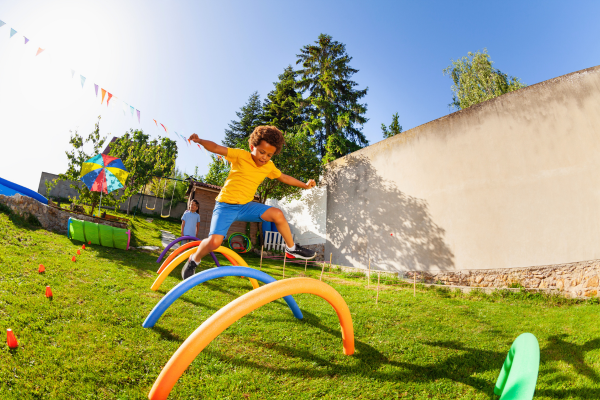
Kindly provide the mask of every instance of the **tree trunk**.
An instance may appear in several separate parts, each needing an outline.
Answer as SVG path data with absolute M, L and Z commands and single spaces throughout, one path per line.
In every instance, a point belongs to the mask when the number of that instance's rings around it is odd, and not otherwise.
M 127 212 L 127 216 L 129 216 L 130 209 L 131 199 L 132 196 L 130 196 L 128 200 Z

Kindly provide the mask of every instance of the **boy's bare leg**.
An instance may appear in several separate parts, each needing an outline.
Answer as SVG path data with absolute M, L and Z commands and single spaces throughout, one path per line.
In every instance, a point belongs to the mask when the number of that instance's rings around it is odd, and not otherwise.
M 288 224 L 283 213 L 279 208 L 271 207 L 261 215 L 261 218 L 269 222 L 274 222 L 279 232 L 282 236 L 285 241 L 287 246 L 291 248 L 294 246 L 293 238 Z
M 199 246 L 196 251 L 190 258 L 191 259 L 199 265 L 202 258 L 218 248 L 222 244 L 224 237 L 223 235 L 216 235 L 214 234 L 203 240 Z

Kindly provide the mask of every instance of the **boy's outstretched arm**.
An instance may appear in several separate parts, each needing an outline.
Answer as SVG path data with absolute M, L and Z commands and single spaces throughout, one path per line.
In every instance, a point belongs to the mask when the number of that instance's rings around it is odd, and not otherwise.
M 305 189 L 309 189 L 316 186 L 316 182 L 312 179 L 311 179 L 306 183 L 300 181 L 295 178 L 292 177 L 284 174 L 282 174 L 277 180 L 283 183 L 293 186 L 299 187 Z
M 203 146 L 207 150 L 213 153 L 218 154 L 223 156 L 227 156 L 227 151 L 228 151 L 227 147 L 222 146 L 215 143 L 211 141 L 200 139 L 197 134 L 193 133 L 189 138 L 189 140 L 199 144 Z

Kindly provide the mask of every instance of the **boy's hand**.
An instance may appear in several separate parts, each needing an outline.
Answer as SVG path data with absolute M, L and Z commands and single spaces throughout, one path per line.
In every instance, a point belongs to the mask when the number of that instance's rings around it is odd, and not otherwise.
M 194 142 L 196 143 L 200 143 L 200 139 L 197 134 L 193 133 L 195 134 L 192 134 L 189 138 L 189 140 Z
M 312 188 L 316 186 L 316 181 L 315 183 L 314 179 L 310 179 L 306 184 L 306 189 L 308 189 Z

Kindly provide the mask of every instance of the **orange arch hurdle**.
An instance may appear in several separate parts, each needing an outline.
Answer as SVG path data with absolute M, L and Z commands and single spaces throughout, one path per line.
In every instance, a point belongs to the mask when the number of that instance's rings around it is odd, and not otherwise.
M 154 384 L 148 396 L 149 400 L 161 400 L 166 399 L 179 378 L 201 351 L 217 336 L 235 322 L 247 314 L 263 305 L 285 296 L 301 293 L 313 294 L 323 298 L 333 306 L 339 318 L 342 334 L 344 355 L 352 355 L 354 351 L 354 339 L 351 315 L 348 306 L 340 294 L 330 286 L 323 282 L 309 278 L 291 278 L 270 283 L 243 295 L 226 305 L 200 325 L 184 342 L 173 355 L 161 372 Z
M 191 254 L 195 253 L 196 248 L 188 248 L 179 253 L 171 262 L 163 267 L 161 266 L 162 270 L 150 289 L 155 291 L 159 289 L 162 283 L 170 273 L 174 269 L 181 263 L 189 258 Z M 240 255 L 229 249 L 222 246 L 213 251 L 223 254 L 233 265 L 238 266 L 249 267 Z M 255 279 L 249 278 L 250 281 L 254 289 L 258 288 L 259 284 Z M 174 251 L 180 250 L 178 249 Z
M 185 250 L 190 248 L 200 246 L 201 240 L 198 241 L 195 241 L 187 243 L 174 250 L 167 258 L 162 264 L 160 268 L 157 270 L 157 274 L 160 274 L 169 263 L 178 255 Z M 222 253 L 222 254 L 233 266 L 236 262 L 230 255 Z M 238 265 L 241 266 L 243 265 Z
M 160 267 L 157 271 L 157 274 L 160 274 L 169 263 L 176 257 L 184 251 L 190 248 L 199 246 L 201 242 L 201 240 L 197 241 L 195 241 L 189 242 L 183 245 L 182 245 L 173 251 L 163 262 Z

